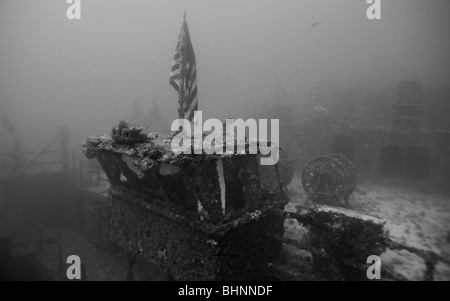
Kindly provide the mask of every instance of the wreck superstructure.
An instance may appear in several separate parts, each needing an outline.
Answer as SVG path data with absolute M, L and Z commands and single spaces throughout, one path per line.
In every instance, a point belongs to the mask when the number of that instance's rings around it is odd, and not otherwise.
M 314 158 L 329 153 L 342 153 L 355 165 L 361 178 L 373 180 L 392 180 L 397 182 L 414 183 L 440 190 L 447 190 L 449 178 L 449 170 L 450 125 L 447 118 L 450 108 L 447 103 L 448 91 L 432 87 L 426 87 L 419 81 L 399 81 L 395 87 L 382 90 L 322 88 L 312 102 L 298 104 L 298 111 L 293 104 L 274 116 L 281 120 L 280 126 L 284 133 L 280 142 L 293 158 L 296 171 L 301 171 L 308 162 Z
M 142 129 L 119 126 L 113 130 L 112 137 L 101 136 L 89 138 L 84 144 L 86 157 L 98 159 L 111 185 L 109 195 L 111 199 L 110 239 L 126 250 L 130 257 L 141 256 L 165 271 L 175 280 L 245 280 L 270 279 L 269 263 L 278 257 L 282 248 L 285 214 L 283 210 L 286 201 L 278 194 L 262 189 L 258 174 L 258 155 L 243 154 L 201 155 L 174 154 L 171 149 L 171 134 L 145 133 Z

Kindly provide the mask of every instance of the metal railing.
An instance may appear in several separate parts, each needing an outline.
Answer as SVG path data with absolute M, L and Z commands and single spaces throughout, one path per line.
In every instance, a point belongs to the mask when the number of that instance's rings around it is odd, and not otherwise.
M 10 170 L 9 176 L 17 176 L 25 174 L 29 168 L 39 166 L 39 167 L 60 165 L 60 171 L 63 173 L 68 173 L 69 162 L 68 151 L 68 139 L 69 133 L 66 128 L 60 128 L 58 133 L 47 145 L 37 152 L 29 151 L 21 152 L 17 154 L 12 153 L 0 154 L 0 157 L 5 161 L 10 157 L 13 163 L 15 159 L 14 156 L 19 156 L 22 162 L 16 163 L 16 165 L 13 164 L 0 166 L 0 171 Z M 51 161 L 39 161 L 42 157 L 50 154 L 59 154 L 60 156 L 59 160 L 52 159 Z M 59 149 L 50 149 L 59 141 Z

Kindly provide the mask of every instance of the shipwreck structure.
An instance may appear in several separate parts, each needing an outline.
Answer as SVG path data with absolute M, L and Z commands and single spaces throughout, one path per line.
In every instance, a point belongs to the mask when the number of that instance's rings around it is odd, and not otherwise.
M 259 164 L 258 155 L 243 154 L 235 155 L 198 155 L 174 154 L 171 149 L 171 135 L 159 133 L 146 133 L 140 128 L 129 127 L 123 123 L 113 129 L 111 137 L 101 136 L 88 138 L 84 144 L 86 158 L 96 158 L 105 172 L 111 185 L 109 195 L 111 200 L 110 217 L 110 239 L 128 252 L 130 266 L 139 255 L 166 272 L 175 280 L 254 280 L 270 278 L 269 264 L 281 253 L 285 217 L 284 206 L 287 202 L 280 194 L 262 190 L 258 172 Z
M 412 186 L 430 187 L 434 190 L 448 192 L 449 170 L 450 123 L 448 117 L 450 108 L 447 103 L 448 89 L 424 86 L 421 81 L 399 81 L 395 86 L 378 90 L 323 87 L 319 92 L 315 91 L 311 101 L 294 104 L 271 110 L 273 116 L 262 111 L 261 118 L 280 118 L 280 128 L 283 133 L 280 142 L 293 159 L 293 165 L 296 171 L 302 171 L 309 161 L 325 154 L 342 154 L 353 163 L 358 172 L 360 178 L 375 180 L 390 180 Z

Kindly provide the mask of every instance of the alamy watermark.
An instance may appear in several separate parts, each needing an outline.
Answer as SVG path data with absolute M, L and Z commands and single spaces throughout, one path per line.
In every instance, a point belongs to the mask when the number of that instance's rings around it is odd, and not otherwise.
M 81 0 L 66 0 L 66 3 L 71 5 L 67 8 L 66 15 L 69 20 L 80 20 L 81 18 Z
M 367 10 L 366 14 L 368 19 L 371 20 L 380 20 L 381 18 L 381 0 L 367 0 L 367 4 L 371 4 L 370 5 Z
M 367 264 L 371 264 L 368 268 L 366 274 L 367 278 L 370 280 L 380 280 L 381 278 L 381 261 L 380 257 L 375 255 L 372 255 L 368 257 L 366 261 Z
M 68 280 L 81 280 L 82 274 L 81 264 L 81 260 L 79 256 L 75 255 L 69 255 L 65 263 L 70 264 L 66 272 L 66 276 Z
M 257 121 L 254 119 L 226 119 L 225 126 L 219 119 L 207 119 L 203 124 L 202 117 L 202 111 L 194 111 L 193 123 L 186 119 L 178 119 L 172 122 L 171 131 L 179 131 L 172 139 L 171 144 L 172 152 L 176 154 L 204 154 L 224 154 L 224 149 L 226 154 L 247 154 L 258 154 L 258 148 L 261 155 L 260 162 L 261 165 L 276 165 L 279 159 L 279 119 L 270 119 L 270 142 L 268 139 L 268 124 L 267 119 L 261 119 Z M 210 133 L 203 139 L 203 133 Z M 183 129 L 179 132 L 180 126 Z
M 81 20 L 81 0 L 66 0 L 66 3 L 69 4 L 68 9 L 67 7 L 66 15 L 69 20 Z M 380 20 L 381 18 L 381 0 L 366 0 L 366 3 L 370 5 L 369 6 L 366 12 L 366 15 L 369 20 Z

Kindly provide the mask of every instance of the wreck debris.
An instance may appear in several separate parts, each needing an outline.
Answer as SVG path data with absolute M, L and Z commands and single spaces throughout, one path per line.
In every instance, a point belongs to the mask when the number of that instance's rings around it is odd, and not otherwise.
M 421 249 L 396 241 L 390 235 L 385 226 L 387 222 L 378 218 L 342 208 L 338 208 L 320 205 L 309 207 L 297 206 L 297 212 L 289 214 L 287 218 L 294 219 L 307 228 L 307 245 L 288 238 L 283 238 L 284 243 L 300 250 L 309 250 L 313 259 L 308 276 L 301 275 L 301 279 L 312 280 L 367 280 L 366 274 L 367 268 L 365 259 L 372 255 L 380 256 L 393 250 L 411 253 L 424 261 L 423 279 L 429 281 L 436 280 L 437 269 L 440 264 L 450 265 L 450 261 L 447 257 L 432 250 Z M 383 265 L 383 279 L 398 280 L 408 280 L 393 269 L 391 265 Z M 283 277 L 287 279 L 293 276 L 292 271 L 288 270 Z M 278 269 L 277 272 L 286 272 L 286 269 Z M 306 270 L 309 267 L 301 267 Z
M 366 259 L 372 255 L 380 256 L 386 249 L 389 239 L 388 234 L 384 227 L 385 221 L 374 217 L 358 213 L 347 209 L 324 206 L 315 206 L 314 208 L 300 210 L 296 213 L 291 213 L 289 217 L 297 219 L 301 223 L 308 226 L 310 230 L 309 238 L 311 246 L 311 251 L 313 258 L 313 270 L 314 276 L 322 280 L 326 279 L 331 280 L 367 280 L 366 272 L 367 270 Z
M 387 248 L 394 250 L 405 250 L 416 255 L 420 257 L 424 260 L 426 268 L 424 272 L 423 279 L 426 281 L 431 281 L 435 280 L 435 276 L 436 266 L 441 262 L 445 264 L 450 265 L 450 260 L 431 250 L 424 250 L 409 246 L 395 241 L 391 239 L 387 239 Z
M 308 200 L 317 204 L 323 204 L 339 206 L 344 201 L 346 206 L 348 206 L 348 198 L 354 190 L 356 186 L 356 172 L 352 163 L 342 154 L 330 154 L 330 155 L 318 157 L 308 162 L 302 172 L 302 184 Z

